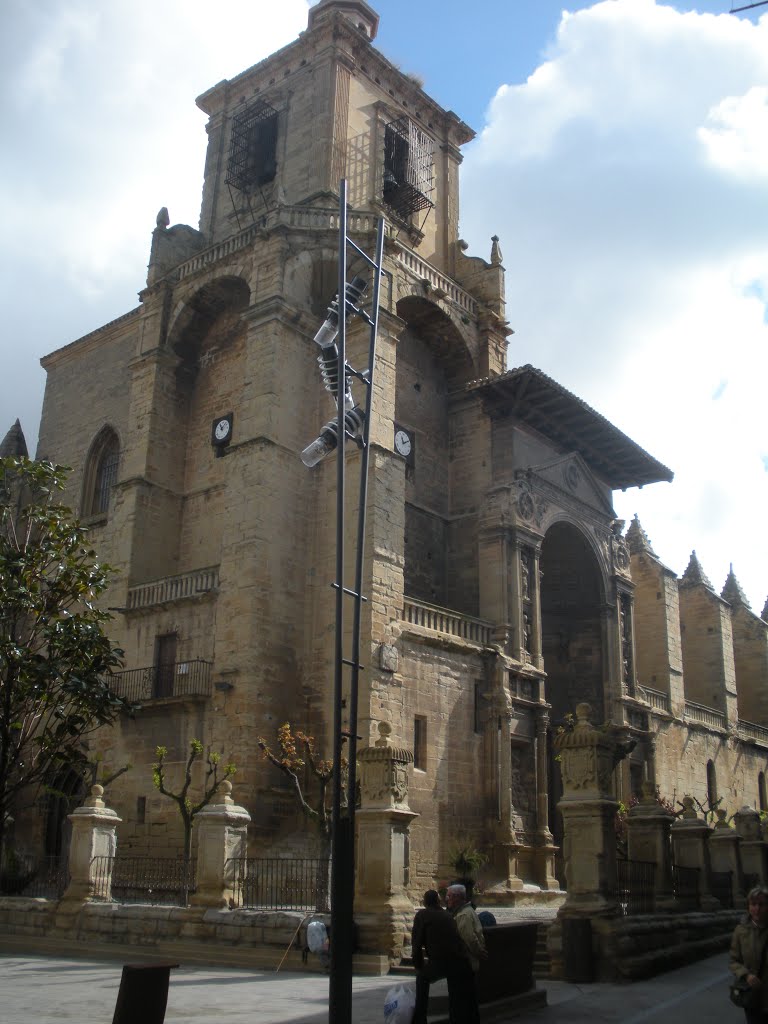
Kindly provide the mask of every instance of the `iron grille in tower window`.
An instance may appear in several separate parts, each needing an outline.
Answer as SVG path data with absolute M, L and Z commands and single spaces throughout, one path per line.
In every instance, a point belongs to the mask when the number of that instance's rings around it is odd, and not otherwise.
M 404 218 L 434 205 L 429 197 L 434 188 L 433 167 L 434 141 L 407 118 L 403 118 L 386 125 L 384 141 L 383 200 Z
M 226 184 L 243 193 L 249 193 L 273 180 L 276 174 L 277 127 L 278 117 L 277 112 L 266 104 L 261 103 L 248 108 L 233 116 Z

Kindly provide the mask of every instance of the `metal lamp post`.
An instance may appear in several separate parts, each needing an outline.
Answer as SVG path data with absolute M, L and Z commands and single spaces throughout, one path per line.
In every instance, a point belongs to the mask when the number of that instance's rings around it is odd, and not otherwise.
M 342 178 L 339 189 L 338 295 L 315 339 L 321 349 L 320 363 L 323 383 L 336 399 L 337 419 L 326 424 L 317 439 L 302 452 L 303 462 L 311 467 L 336 448 L 337 481 L 336 508 L 335 644 L 334 655 L 332 828 L 331 851 L 331 935 L 329 995 L 329 1024 L 352 1024 L 352 958 L 354 950 L 354 924 L 355 818 L 358 700 L 362 595 L 363 558 L 366 517 L 370 426 L 383 252 L 384 219 L 378 220 L 375 255 L 373 260 L 347 236 L 347 182 Z M 361 450 L 360 485 L 354 585 L 353 590 L 345 589 L 345 439 L 352 439 Z M 350 313 L 362 317 L 370 327 L 368 366 L 362 373 L 355 370 L 346 362 L 346 322 Z M 368 285 L 360 276 L 347 283 L 347 253 L 351 248 L 372 270 L 371 315 L 366 314 L 358 305 Z M 344 654 L 344 597 L 353 598 L 352 649 L 348 658 Z M 350 668 L 348 733 L 344 733 L 342 718 L 345 666 Z M 362 382 L 368 392 L 365 410 L 353 402 L 352 381 Z M 348 740 L 348 771 L 345 794 L 341 759 Z

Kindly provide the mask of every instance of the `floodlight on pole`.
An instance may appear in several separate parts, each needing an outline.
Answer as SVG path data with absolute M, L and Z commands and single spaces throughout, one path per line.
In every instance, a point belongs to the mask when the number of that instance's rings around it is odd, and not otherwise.
M 338 443 L 338 421 L 334 419 L 325 424 L 316 440 L 304 449 L 300 458 L 306 467 L 310 468 L 316 465 L 336 448 Z M 365 412 L 357 405 L 345 412 L 344 417 L 345 436 L 353 440 L 360 446 L 362 442 L 362 435 L 365 422 Z
M 338 292 L 329 305 L 326 318 L 313 339 L 322 348 L 318 360 L 323 383 L 327 391 L 333 396 L 338 410 L 340 399 L 339 391 L 340 363 L 336 340 L 339 329 L 339 308 Z M 343 414 L 343 433 L 360 447 L 365 423 L 365 411 L 355 404 L 351 389 L 350 374 L 361 376 L 345 366 L 341 399 Z M 302 462 L 310 469 L 338 447 L 339 416 L 324 425 L 315 441 L 306 447 L 301 454 Z M 366 317 L 359 305 L 368 287 L 368 281 L 363 277 L 358 275 L 345 285 L 345 315 L 347 319 L 353 312 Z

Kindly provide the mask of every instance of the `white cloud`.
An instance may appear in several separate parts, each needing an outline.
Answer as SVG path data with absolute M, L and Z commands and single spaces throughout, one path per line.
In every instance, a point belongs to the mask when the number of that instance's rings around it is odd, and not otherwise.
M 743 177 L 757 176 L 762 177 L 768 176 L 768 88 L 756 86 L 748 90 L 744 96 L 728 97 L 711 110 L 708 116 L 708 125 L 699 129 L 699 136 L 706 148 L 711 162 L 725 170 Z
M 0 255 L 0 286 L 5 325 L 0 347 L 4 367 L 0 379 L 0 437 L 19 414 L 30 442 L 34 443 L 44 380 L 36 358 L 132 308 L 145 278 L 152 230 L 159 207 L 168 206 L 173 222 L 198 223 L 206 139 L 204 114 L 195 107 L 194 98 L 225 77 L 232 77 L 292 40 L 306 27 L 308 0 L 221 0 L 212 18 L 210 4 L 199 0 L 157 0 L 153 3 L 121 0 L 41 0 L 37 4 L 7 0 L 0 51 L 0 84 L 5 98 L 0 124 L 6 144 L 0 157 L 0 218 L 7 241 Z
M 627 519 L 636 510 L 660 557 L 681 574 L 694 547 L 717 590 L 722 587 L 730 562 L 758 612 L 768 592 L 768 550 L 758 523 L 768 503 L 767 450 L 763 392 L 768 366 L 768 328 L 765 321 L 768 290 L 768 106 L 768 16 L 755 25 L 730 17 L 681 13 L 650 0 L 609 0 L 564 17 L 545 61 L 523 85 L 502 86 L 489 108 L 486 127 L 466 157 L 463 172 L 462 233 L 482 252 L 494 232 L 501 236 L 507 271 L 507 314 L 515 331 L 510 350 L 510 365 L 532 362 L 571 388 L 676 472 L 676 480 L 619 496 L 616 510 Z

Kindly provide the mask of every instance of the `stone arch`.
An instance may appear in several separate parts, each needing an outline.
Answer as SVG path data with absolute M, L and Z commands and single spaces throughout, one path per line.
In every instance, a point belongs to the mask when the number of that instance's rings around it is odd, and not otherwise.
M 467 341 L 449 315 L 436 303 L 424 296 L 409 295 L 399 299 L 396 305 L 396 313 L 407 325 L 404 335 L 410 332 L 428 348 L 437 365 L 441 367 L 450 391 L 479 377 L 480 373 Z
M 81 499 L 81 515 L 86 518 L 96 516 L 107 516 L 112 492 L 118 476 L 121 446 L 117 432 L 111 424 L 105 424 L 96 435 L 89 448 L 85 463 Z
M 559 517 L 548 526 L 542 542 L 540 561 L 540 594 L 543 662 L 546 673 L 545 690 L 547 701 L 552 705 L 551 720 L 553 729 L 557 728 L 568 714 L 574 713 L 577 704 L 584 701 L 591 705 L 595 722 L 603 719 L 606 710 L 604 678 L 608 661 L 602 611 L 606 595 L 606 582 L 599 551 L 590 535 L 567 517 Z M 562 795 L 562 784 L 559 769 L 549 735 L 549 820 L 556 844 L 561 847 L 563 837 L 562 816 L 557 808 Z M 557 856 L 556 874 L 564 883 L 562 858 Z
M 548 701 L 552 706 L 552 718 L 555 724 L 584 700 L 591 705 L 597 719 L 605 714 L 604 674 L 607 662 L 601 610 L 606 598 L 606 585 L 600 563 L 599 553 L 591 537 L 570 520 L 562 518 L 553 522 L 547 530 L 542 543 L 540 565 L 542 574 L 541 581 L 542 650 L 547 674 L 546 691 Z
M 204 284 L 179 303 L 174 311 L 165 344 L 181 357 L 182 361 L 189 362 L 199 350 L 202 340 L 218 318 L 225 312 L 240 314 L 250 306 L 250 288 L 243 276 L 228 274 L 214 279 Z

